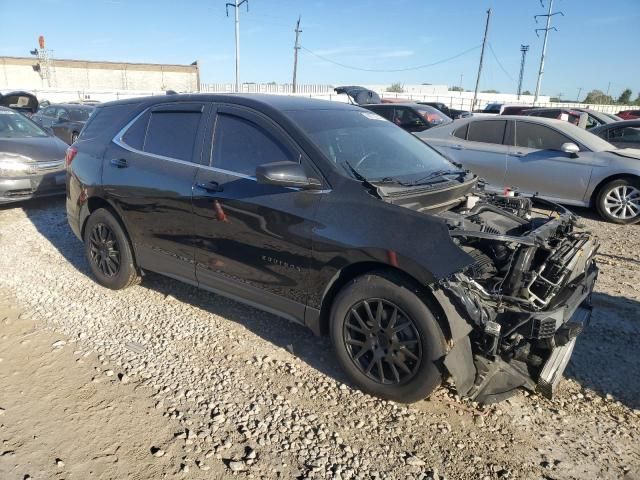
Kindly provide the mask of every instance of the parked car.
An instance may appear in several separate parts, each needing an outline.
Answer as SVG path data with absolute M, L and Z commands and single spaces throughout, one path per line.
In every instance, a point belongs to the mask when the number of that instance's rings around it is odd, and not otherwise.
M 524 112 L 535 107 L 529 105 L 509 105 L 501 107 L 500 115 L 520 115 Z
M 506 187 L 515 188 L 527 195 L 536 195 L 557 202 L 576 206 L 595 207 L 602 217 L 614 223 L 628 224 L 639 222 L 640 216 L 640 151 L 620 149 L 594 135 L 567 122 L 532 116 L 511 116 L 507 117 L 460 119 L 454 124 L 436 128 L 419 134 L 422 139 L 453 160 L 462 164 L 484 178 L 494 190 L 501 191 Z
M 480 109 L 473 110 L 473 113 L 490 114 L 496 114 L 494 115 L 500 114 L 504 105 L 503 103 L 487 103 L 484 108 Z
M 39 102 L 36 96 L 31 93 L 23 91 L 13 91 L 2 94 L 0 92 L 0 106 L 10 108 L 23 114 L 29 117 L 36 113 L 39 107 Z
M 628 120 L 640 119 L 640 110 L 625 110 L 618 112 L 617 116 L 621 118 L 621 119 Z
M 438 110 L 429 106 L 412 103 L 394 103 L 390 104 L 381 104 L 363 105 L 363 107 L 374 112 L 404 129 L 410 132 L 419 132 L 437 126 L 444 124 L 451 123 L 452 119 L 448 117 Z
M 342 103 L 274 95 L 197 95 L 160 96 L 100 104 L 75 144 L 68 148 L 67 214 L 72 231 L 82 240 L 93 277 L 103 286 L 118 290 L 138 283 L 142 271 L 154 271 L 249 304 L 306 325 L 316 333 L 330 335 L 336 358 L 352 381 L 367 393 L 402 402 L 417 401 L 431 393 L 450 374 L 460 394 L 482 402 L 501 399 L 523 386 L 551 396 L 571 353 L 578 334 L 590 315 L 589 299 L 598 270 L 593 258 L 598 242 L 576 226 L 576 218 L 562 207 L 545 204 L 559 212 L 555 217 L 531 219 L 531 200 L 493 195 L 478 189 L 476 176 L 460 169 L 413 136 L 365 109 Z
M 418 104 L 430 106 L 438 110 L 450 118 L 453 119 L 468 117 L 472 115 L 469 111 L 451 108 L 450 108 L 445 104 L 441 102 L 417 102 Z
M 66 146 L 63 142 L 48 133 L 22 114 L 5 107 L 0 107 L 0 203 L 5 203 L 28 199 L 34 197 L 55 195 L 64 193 L 65 185 L 65 171 L 64 162 Z
M 75 104 L 52 104 L 33 115 L 32 119 L 42 127 L 50 129 L 59 138 L 68 144 L 74 143 L 78 137 L 80 132 L 94 110 L 94 106 Z
M 587 130 L 616 121 L 608 115 L 591 109 L 581 108 L 538 108 L 527 110 L 521 113 L 524 115 L 538 116 L 548 118 L 552 118 L 567 121 Z
M 622 121 L 609 123 L 595 128 L 590 132 L 600 137 L 619 148 L 629 148 L 640 149 L 640 120 L 626 120 Z

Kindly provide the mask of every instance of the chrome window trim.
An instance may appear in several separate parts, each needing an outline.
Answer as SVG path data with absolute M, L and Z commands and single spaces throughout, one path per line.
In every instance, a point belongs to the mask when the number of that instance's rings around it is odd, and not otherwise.
M 177 159 L 139 150 L 130 146 L 123 141 L 123 137 L 135 122 L 154 107 L 149 107 L 137 115 L 130 121 L 116 134 L 112 140 L 113 143 L 130 152 L 147 156 L 161 160 L 182 164 L 229 175 L 257 182 L 256 177 L 237 172 L 192 162 Z M 320 193 L 326 193 L 331 192 L 331 189 L 324 189 L 322 190 L 308 190 L 309 192 Z M 303 190 L 302 188 L 294 187 L 284 187 L 297 191 Z

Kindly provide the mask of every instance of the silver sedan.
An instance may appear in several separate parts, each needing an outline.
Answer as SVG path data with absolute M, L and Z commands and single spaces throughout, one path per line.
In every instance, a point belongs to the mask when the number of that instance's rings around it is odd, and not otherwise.
M 421 132 L 416 135 L 451 159 L 461 164 L 486 180 L 491 190 L 502 191 L 506 188 L 516 189 L 526 195 L 535 195 L 564 204 L 596 208 L 602 217 L 614 223 L 628 224 L 640 221 L 640 149 L 619 149 L 593 134 L 566 122 L 551 119 L 525 116 L 475 117 L 457 120 L 453 123 Z

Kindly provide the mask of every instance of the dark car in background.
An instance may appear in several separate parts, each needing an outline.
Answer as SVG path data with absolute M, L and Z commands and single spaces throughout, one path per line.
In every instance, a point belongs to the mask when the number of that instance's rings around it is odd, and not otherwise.
M 533 106 L 529 105 L 507 105 L 509 106 L 504 106 L 501 110 L 501 115 L 520 115 L 524 112 L 533 108 L 535 108 Z
M 590 132 L 600 137 L 619 148 L 631 148 L 640 149 L 640 120 L 624 120 L 622 121 L 609 123 L 595 128 Z
M 100 105 L 68 153 L 67 217 L 72 230 L 82 240 L 91 272 L 101 285 L 118 290 L 139 282 L 142 271 L 153 271 L 232 298 L 306 325 L 318 334 L 329 334 L 337 359 L 353 383 L 370 394 L 405 403 L 425 398 L 450 374 L 460 394 L 484 403 L 505 398 L 522 386 L 551 396 L 591 310 L 589 300 L 598 270 L 593 258 L 598 245 L 589 233 L 580 229 L 572 213 L 545 202 L 557 215 L 532 219 L 532 200 L 497 196 L 482 191 L 474 174 L 456 167 L 433 149 L 373 112 L 349 104 L 275 95 L 196 95 L 159 96 Z
M 640 119 L 640 110 L 624 110 L 619 112 L 618 112 L 617 116 L 624 120 L 629 120 Z
M 64 162 L 66 146 L 62 141 L 51 135 L 22 114 L 8 108 L 0 107 L 0 203 L 4 203 L 28 199 L 33 197 L 54 195 L 64 193 L 65 185 L 65 169 Z
M 452 123 L 452 119 L 433 107 L 412 103 L 390 103 L 388 104 L 373 104 L 361 105 L 365 108 L 374 112 L 404 129 L 409 132 L 420 132 L 436 126 Z
M 426 105 L 435 108 L 450 118 L 455 119 L 468 117 L 472 115 L 469 111 L 451 108 L 450 108 L 445 104 L 441 102 L 416 102 L 421 105 Z
M 32 115 L 32 119 L 41 126 L 52 131 L 56 136 L 68 144 L 71 144 L 75 142 L 85 124 L 88 120 L 95 107 L 91 105 L 73 104 L 52 104 Z

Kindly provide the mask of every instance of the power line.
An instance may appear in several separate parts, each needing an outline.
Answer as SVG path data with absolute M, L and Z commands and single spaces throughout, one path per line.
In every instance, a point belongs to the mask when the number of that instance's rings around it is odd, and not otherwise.
M 358 67 L 341 63 L 314 52 L 302 46 L 300 48 L 306 52 L 322 60 L 344 68 L 360 71 L 380 73 L 390 73 L 417 70 L 434 66 L 456 59 L 474 50 L 478 49 L 481 45 L 477 45 L 458 54 L 432 63 L 419 65 L 415 66 L 395 69 L 378 69 Z
M 508 72 L 503 66 L 496 55 L 492 47 L 492 45 L 489 41 L 489 48 L 494 58 L 503 72 L 510 80 L 515 81 L 515 80 Z

